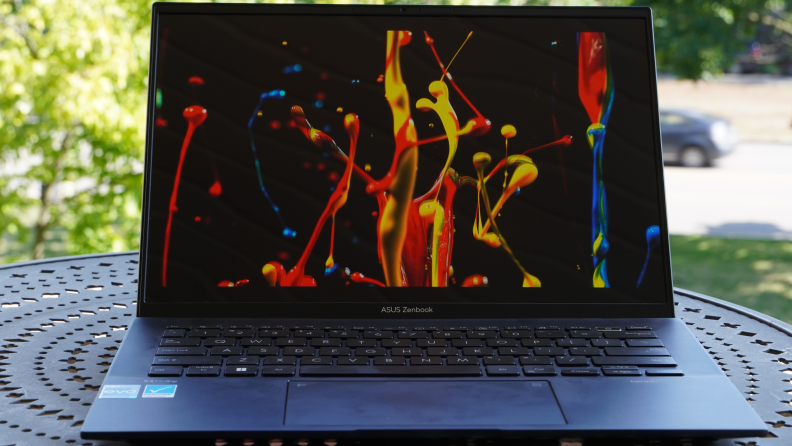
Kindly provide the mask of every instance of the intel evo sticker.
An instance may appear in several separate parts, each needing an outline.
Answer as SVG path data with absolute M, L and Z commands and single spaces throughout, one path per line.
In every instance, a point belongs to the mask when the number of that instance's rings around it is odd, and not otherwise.
M 146 385 L 145 389 L 142 395 L 143 398 L 174 398 L 177 386 L 178 385 Z
M 101 392 L 97 398 L 133 398 L 131 399 L 137 398 L 141 385 L 104 385 Z

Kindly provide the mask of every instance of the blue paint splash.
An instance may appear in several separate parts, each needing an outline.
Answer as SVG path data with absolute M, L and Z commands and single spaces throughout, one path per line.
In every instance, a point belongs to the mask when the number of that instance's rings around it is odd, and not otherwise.
M 269 98 L 282 99 L 285 95 L 285 90 L 275 90 L 261 94 L 260 99 L 249 121 L 247 126 L 249 134 L 251 146 L 253 152 L 255 165 L 260 189 L 276 214 L 283 228 L 282 235 L 287 238 L 292 238 L 296 237 L 296 232 L 287 226 L 280 212 L 279 208 L 269 195 L 264 185 L 263 178 L 252 129 L 253 124 L 260 108 L 264 100 Z
M 659 226 L 654 225 L 648 227 L 646 231 L 647 248 L 647 252 L 644 264 L 636 285 L 636 288 L 640 287 L 649 263 L 651 255 L 655 248 L 659 245 L 660 239 L 660 233 Z

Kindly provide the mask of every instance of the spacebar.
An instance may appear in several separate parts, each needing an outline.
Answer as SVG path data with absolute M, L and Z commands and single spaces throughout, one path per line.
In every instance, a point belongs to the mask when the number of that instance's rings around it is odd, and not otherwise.
M 319 366 L 308 365 L 300 367 L 300 375 L 303 376 L 481 376 L 481 371 L 479 366 L 381 366 Z

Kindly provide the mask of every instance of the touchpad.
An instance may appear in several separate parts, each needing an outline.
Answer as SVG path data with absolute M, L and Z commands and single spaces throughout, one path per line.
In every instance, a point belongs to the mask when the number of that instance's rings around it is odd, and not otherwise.
M 284 424 L 292 425 L 367 425 L 444 426 L 501 425 L 558 425 L 566 422 L 548 381 L 430 381 L 417 382 L 395 381 L 350 381 L 338 382 L 316 381 L 292 381 L 289 385 Z

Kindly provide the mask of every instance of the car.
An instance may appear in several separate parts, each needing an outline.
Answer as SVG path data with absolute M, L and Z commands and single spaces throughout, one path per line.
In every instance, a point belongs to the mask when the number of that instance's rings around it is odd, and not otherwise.
M 668 164 L 675 164 L 687 167 L 707 167 L 712 165 L 712 160 L 727 154 L 733 150 L 737 142 L 737 138 L 730 124 L 727 120 L 690 110 L 672 109 L 660 109 L 659 113 L 664 161 Z

